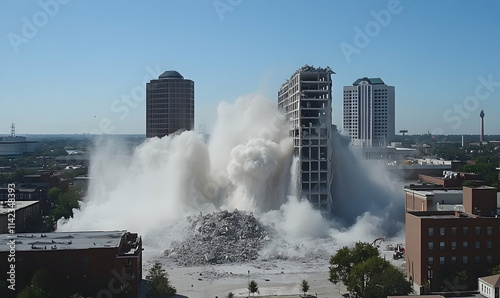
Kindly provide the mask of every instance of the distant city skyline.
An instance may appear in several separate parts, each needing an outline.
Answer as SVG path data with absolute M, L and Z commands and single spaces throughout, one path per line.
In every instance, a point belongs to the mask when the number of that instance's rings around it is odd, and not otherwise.
M 484 135 L 500 134 L 500 118 L 493 115 L 500 110 L 500 61 L 497 54 L 500 42 L 494 35 L 500 26 L 496 11 L 500 11 L 500 2 L 492 0 L 479 2 L 442 0 L 438 2 L 424 1 L 296 1 L 164 1 L 160 2 L 40 0 L 36 1 L 0 1 L 0 111 L 0 135 L 9 135 L 11 123 L 16 123 L 17 134 L 80 134 L 84 133 L 145 134 L 146 102 L 145 84 L 167 70 L 175 70 L 196 83 L 195 103 L 195 131 L 203 124 L 209 134 L 216 120 L 217 106 L 221 101 L 232 102 L 241 95 L 260 93 L 277 104 L 277 93 L 282 83 L 297 69 L 306 64 L 316 66 L 330 66 L 334 73 L 332 91 L 332 122 L 342 129 L 342 88 L 360 77 L 380 77 L 396 88 L 396 109 L 395 130 L 407 129 L 409 134 L 480 134 L 480 111 L 485 110 Z

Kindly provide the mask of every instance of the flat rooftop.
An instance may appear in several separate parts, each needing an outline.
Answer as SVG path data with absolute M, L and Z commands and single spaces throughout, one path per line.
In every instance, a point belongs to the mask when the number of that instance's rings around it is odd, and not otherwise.
M 416 215 L 421 218 L 439 219 L 448 219 L 455 218 L 454 214 L 452 215 L 446 214 L 442 214 L 444 215 Z M 440 212 L 444 212 L 446 211 L 442 211 Z
M 493 219 L 500 221 L 500 217 L 479 216 L 471 214 L 466 212 L 460 211 L 408 211 L 407 213 L 422 219 L 445 219 L 460 218 L 481 219 L 479 220 L 486 219 L 490 220 Z
M 463 194 L 463 190 L 458 190 L 452 189 L 448 190 L 444 189 L 428 190 L 424 190 L 414 189 L 412 187 L 403 189 L 407 192 L 412 192 L 412 193 L 424 196 L 435 195 L 461 195 Z
M 39 201 L 15 201 L 15 206 L 14 208 L 16 211 L 29 206 L 32 205 L 39 203 Z M 0 215 L 2 215 L 7 214 L 11 208 L 13 207 L 9 206 L 8 201 L 1 201 L 0 204 Z
M 8 243 L 15 238 L 16 247 L 16 251 L 54 250 L 72 250 L 81 249 L 104 248 L 118 248 L 122 237 L 126 233 L 125 229 L 121 231 L 95 231 L 73 232 L 34 233 L 4 234 L 0 234 L 0 243 Z M 9 245 L 0 245 L 0 251 L 9 251 Z

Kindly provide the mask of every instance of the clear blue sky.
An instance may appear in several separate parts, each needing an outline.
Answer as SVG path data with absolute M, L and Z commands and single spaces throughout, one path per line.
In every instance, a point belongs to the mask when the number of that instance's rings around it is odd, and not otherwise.
M 144 78 L 148 80 L 166 70 L 175 69 L 185 77 L 195 81 L 196 127 L 204 123 L 209 132 L 214 124 L 218 101 L 234 101 L 238 96 L 256 92 L 262 93 L 275 100 L 280 86 L 295 70 L 306 64 L 317 66 L 330 66 L 337 74 L 333 76 L 333 122 L 341 127 L 342 112 L 341 107 L 342 86 L 352 84 L 359 76 L 378 77 L 396 88 L 396 130 L 407 129 L 412 133 L 478 134 L 479 130 L 479 111 L 485 109 L 485 134 L 500 134 L 500 117 L 496 116 L 500 110 L 500 17 L 500 1 L 408 1 L 326 1 L 258 0 L 151 1 L 43 0 L 39 1 L 0 1 L 0 134 L 9 134 L 11 122 L 15 122 L 18 134 L 45 133 L 80 133 L 100 130 L 100 122 L 114 134 L 145 134 Z

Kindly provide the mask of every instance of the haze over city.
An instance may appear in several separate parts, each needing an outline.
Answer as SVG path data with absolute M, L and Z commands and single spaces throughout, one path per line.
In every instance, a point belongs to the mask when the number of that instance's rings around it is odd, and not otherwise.
M 337 73 L 333 77 L 332 122 L 342 128 L 342 87 L 351 85 L 359 77 L 380 77 L 387 84 L 396 88 L 396 131 L 407 129 L 410 133 L 479 134 L 479 110 L 485 109 L 485 134 L 499 134 L 500 119 L 493 114 L 499 110 L 500 64 L 497 53 L 500 43 L 495 34 L 500 22 L 497 16 L 500 4 L 494 0 L 478 2 L 466 1 L 317 1 L 310 3 L 295 1 L 153 1 L 149 2 L 123 1 L 59 1 L 57 6 L 44 6 L 35 1 L 1 1 L 0 6 L 0 66 L 0 107 L 4 113 L 0 121 L 0 134 L 9 134 L 10 123 L 15 122 L 18 134 L 72 134 L 76 133 L 145 134 L 145 82 L 158 77 L 165 70 L 174 69 L 195 82 L 195 129 L 204 124 L 208 133 L 212 132 L 219 102 L 232 102 L 241 95 L 258 93 L 276 102 L 278 88 L 298 68 L 304 65 L 329 66 Z

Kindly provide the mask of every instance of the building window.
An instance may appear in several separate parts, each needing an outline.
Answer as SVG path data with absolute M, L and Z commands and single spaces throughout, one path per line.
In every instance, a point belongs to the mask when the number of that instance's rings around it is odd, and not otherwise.
M 468 264 L 468 256 L 463 256 L 462 260 L 463 264 Z
M 480 236 L 481 232 L 481 227 L 475 227 L 475 234 L 476 236 Z
M 468 227 L 463 227 L 462 231 L 463 229 L 463 234 L 464 236 L 468 235 Z
M 490 249 L 492 248 L 492 241 L 487 241 L 487 248 Z
M 480 249 L 480 243 L 481 242 L 477 241 L 475 243 L 475 249 Z
M 463 249 L 466 250 L 468 249 L 468 242 L 467 241 L 463 241 Z
M 440 257 L 440 263 L 441 265 L 445 263 L 445 257 Z
M 492 263 L 492 256 L 487 256 L 487 263 L 490 263 L 488 264 Z
M 457 228 L 456 227 L 452 227 L 451 230 L 451 235 L 455 236 L 457 233 Z
M 487 235 L 492 235 L 492 227 L 487 227 Z
M 440 242 L 440 250 L 444 250 L 445 248 L 445 242 Z
M 440 229 L 440 235 L 443 236 L 445 235 L 445 229 L 446 228 L 442 227 Z
M 452 264 L 456 264 L 456 256 L 452 256 L 451 258 L 451 262 Z
M 456 246 L 457 246 L 456 242 L 451 242 L 451 248 L 452 250 L 456 250 Z
M 428 265 L 432 265 L 433 263 L 433 257 L 428 257 Z
M 478 264 L 480 263 L 480 256 L 475 256 L 475 263 Z
M 433 236 L 433 228 L 428 228 L 428 236 Z
M 433 250 L 433 242 L 429 242 L 428 244 L 428 248 L 429 250 Z

